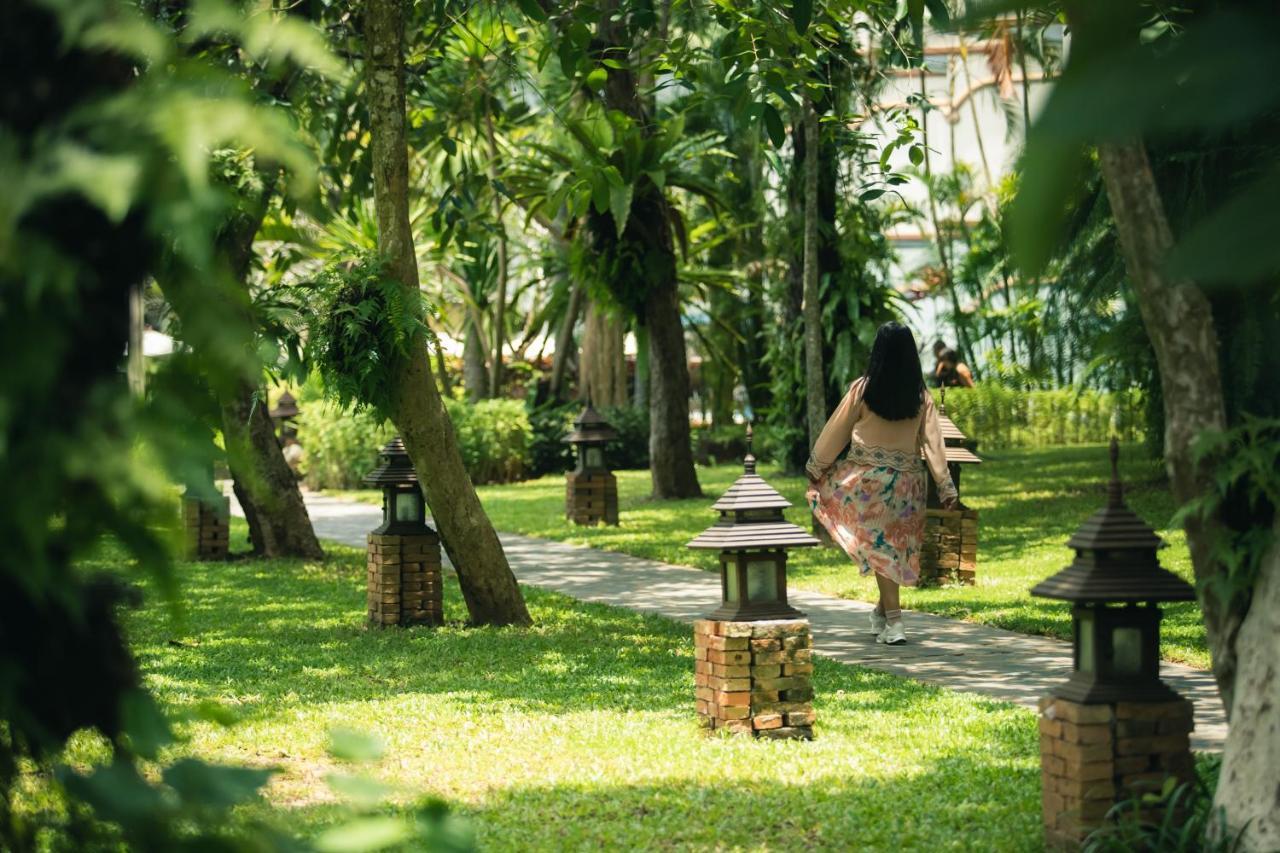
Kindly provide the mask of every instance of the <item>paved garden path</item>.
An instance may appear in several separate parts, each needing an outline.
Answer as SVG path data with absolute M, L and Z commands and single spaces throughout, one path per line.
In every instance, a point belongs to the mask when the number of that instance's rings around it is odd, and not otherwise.
M 909 610 L 905 618 L 910 643 L 892 648 L 876 644 L 867 626 L 871 604 L 792 589 L 788 599 L 811 619 L 815 652 L 834 660 L 879 670 L 935 685 L 1035 708 L 1038 698 L 1070 672 L 1071 648 L 1068 642 L 1023 634 Z M 557 591 L 583 601 L 604 603 L 692 623 L 720 602 L 719 578 L 702 570 L 504 532 L 500 536 L 513 570 L 522 583 Z M 1226 734 L 1226 721 L 1213 678 L 1209 672 L 1167 662 L 1161 665 L 1164 680 L 1195 703 L 1196 729 L 1192 739 L 1195 749 L 1220 751 Z M 306 501 L 318 537 L 363 547 L 367 532 L 380 521 L 380 510 L 369 505 L 308 494 Z

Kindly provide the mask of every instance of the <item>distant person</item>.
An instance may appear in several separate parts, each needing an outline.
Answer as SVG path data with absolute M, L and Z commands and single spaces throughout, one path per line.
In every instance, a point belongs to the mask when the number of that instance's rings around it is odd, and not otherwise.
M 913 336 L 906 327 L 890 321 L 879 328 L 865 375 L 854 382 L 818 437 L 806 468 L 810 482 L 806 495 L 814 515 L 852 559 L 862 575 L 875 573 L 880 598 L 871 616 L 871 627 L 879 643 L 895 645 L 907 642 L 901 616 L 899 585 L 914 586 L 918 581 L 921 548 L 925 524 L 926 493 L 925 468 L 920 458 L 922 451 L 944 507 L 951 509 L 957 505 L 957 492 L 948 470 L 937 408 L 924 383 L 921 363 Z M 835 461 L 845 446 L 851 447 L 844 460 Z
M 934 379 L 936 387 L 974 387 L 975 383 L 970 368 L 960 358 L 958 352 L 954 349 L 947 348 L 937 355 L 937 362 L 934 373 Z

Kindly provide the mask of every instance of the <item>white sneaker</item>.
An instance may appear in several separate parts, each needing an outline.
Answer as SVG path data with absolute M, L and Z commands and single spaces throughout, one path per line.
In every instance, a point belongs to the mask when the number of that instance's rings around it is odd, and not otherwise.
M 905 635 L 903 624 L 901 620 L 896 620 L 886 624 L 885 628 L 877 635 L 876 640 L 878 643 L 890 645 L 898 645 L 907 643 Z
M 887 622 L 886 616 L 882 613 L 873 609 L 870 616 L 871 633 L 878 636 L 885 629 Z

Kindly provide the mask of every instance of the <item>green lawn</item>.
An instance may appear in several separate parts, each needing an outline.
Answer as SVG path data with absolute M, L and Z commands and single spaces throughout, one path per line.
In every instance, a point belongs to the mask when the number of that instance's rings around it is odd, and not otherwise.
M 1028 588 L 1068 564 L 1074 553 L 1064 546 L 1071 533 L 1106 500 L 1105 485 L 1110 473 L 1106 450 L 1101 445 L 983 453 L 984 465 L 966 467 L 962 479 L 964 502 L 981 511 L 977 586 L 904 591 L 904 606 L 1026 632 L 1067 638 L 1070 634 L 1069 609 L 1064 603 L 1029 597 Z M 716 518 L 709 505 L 741 472 L 740 465 L 698 469 L 706 498 L 669 502 L 650 502 L 648 471 L 618 471 L 621 527 L 578 528 L 563 518 L 564 484 L 561 476 L 479 489 L 485 506 L 497 528 L 714 570 L 715 554 L 687 550 L 683 544 Z M 1168 527 L 1176 507 L 1164 481 L 1161 464 L 1136 447 L 1123 448 L 1121 467 L 1131 507 L 1157 529 L 1171 546 L 1161 553 L 1164 566 L 1190 579 L 1190 562 L 1183 531 Z M 803 549 L 793 553 L 789 571 L 794 586 L 850 598 L 874 600 L 874 581 L 858 576 L 844 553 L 833 549 Z M 1209 660 L 1202 620 L 1194 602 L 1166 606 L 1161 651 L 1167 659 L 1207 668 Z M 766 466 L 760 472 L 797 507 L 787 512 L 792 522 L 808 524 L 802 505 L 805 482 Z
M 1034 715 L 1025 710 L 819 659 L 815 673 L 817 740 L 808 744 L 704 737 L 693 719 L 692 635 L 688 626 L 528 589 L 532 629 L 463 628 L 464 608 L 455 585 L 446 590 L 446 617 L 457 621 L 444 629 L 368 630 L 363 625 L 363 553 L 332 545 L 324 563 L 284 561 L 179 564 L 185 609 L 179 622 L 148 590 L 146 607 L 127 616 L 129 635 L 149 685 L 168 709 L 180 713 L 212 700 L 234 710 L 240 721 L 228 729 L 209 722 L 184 722 L 178 754 L 280 768 L 265 804 L 247 809 L 247 817 L 268 814 L 307 834 L 335 819 L 335 807 L 323 779 L 337 768 L 325 749 L 331 728 L 348 727 L 376 734 L 388 748 L 372 773 L 403 791 L 401 808 L 421 794 L 442 796 L 473 823 L 483 849 L 520 851 L 611 848 L 1035 850 L 1040 847 L 1037 736 Z M 102 745 L 82 737 L 70 753 L 77 763 L 102 758 Z M 109 550 L 98 567 L 119 565 Z

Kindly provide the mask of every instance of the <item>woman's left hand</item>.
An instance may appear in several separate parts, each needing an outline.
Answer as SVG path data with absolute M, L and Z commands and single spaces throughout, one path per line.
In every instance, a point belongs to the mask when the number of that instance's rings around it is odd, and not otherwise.
M 941 502 L 943 507 L 943 508 L 949 511 L 955 511 L 959 506 L 959 501 L 958 496 L 952 496 Z

